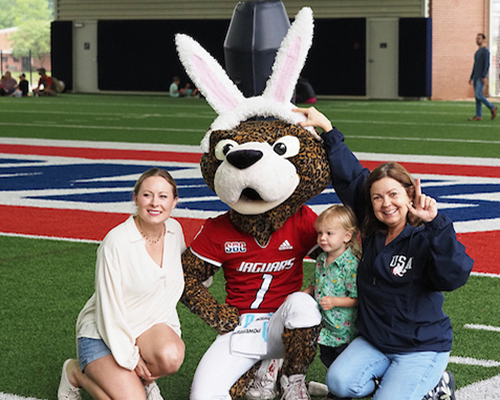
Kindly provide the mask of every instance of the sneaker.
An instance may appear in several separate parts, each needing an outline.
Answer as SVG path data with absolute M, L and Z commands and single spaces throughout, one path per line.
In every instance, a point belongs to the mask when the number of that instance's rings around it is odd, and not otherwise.
M 444 371 L 444 372 L 437 386 L 426 395 L 422 400 L 456 400 L 455 393 L 455 382 L 454 377 L 452 373 L 448 371 Z
M 146 394 L 146 399 L 149 400 L 164 400 L 160 392 L 160 390 L 156 383 L 157 382 L 154 382 L 146 386 L 144 386 Z
M 475 116 L 473 118 L 469 118 L 469 121 L 481 121 L 482 119 L 481 117 Z
M 74 360 L 68 358 L 63 365 L 60 383 L 58 391 L 58 400 L 82 400 L 79 388 L 73 386 L 69 381 L 67 375 L 67 368 L 68 364 Z
M 491 111 L 491 118 L 492 120 L 495 119 L 496 115 L 497 115 L 497 111 L 498 107 L 496 105 Z
M 307 389 L 310 396 L 324 397 L 328 396 L 329 392 L 327 385 L 319 382 L 311 381 L 310 382 L 306 382 Z
M 279 393 L 277 387 L 277 380 L 279 371 L 283 363 L 283 359 L 271 359 L 269 360 L 263 360 L 257 372 L 251 387 L 245 395 L 246 398 L 252 400 L 270 400 L 275 398 Z
M 282 395 L 281 400 L 311 400 L 305 382 L 305 376 L 301 374 L 297 374 L 289 377 L 283 375 L 280 381 L 281 385 L 281 389 Z

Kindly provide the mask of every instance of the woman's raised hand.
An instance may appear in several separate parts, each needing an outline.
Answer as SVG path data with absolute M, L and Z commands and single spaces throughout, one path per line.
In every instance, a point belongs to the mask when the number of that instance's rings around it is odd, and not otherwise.
M 302 121 L 298 123 L 299 126 L 304 127 L 313 126 L 311 127 L 321 128 L 325 132 L 332 130 L 332 125 L 328 118 L 323 114 L 313 107 L 308 108 L 296 108 L 291 111 L 302 113 L 307 117 L 307 121 Z
M 407 205 L 409 212 L 425 222 L 429 222 L 433 220 L 437 215 L 437 203 L 435 199 L 426 195 L 422 193 L 421 188 L 421 184 L 420 179 L 416 179 L 415 194 L 414 201 Z

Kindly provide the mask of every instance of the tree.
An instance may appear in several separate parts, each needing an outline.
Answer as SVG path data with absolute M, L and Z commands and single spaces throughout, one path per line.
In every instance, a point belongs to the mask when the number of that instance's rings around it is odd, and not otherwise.
M 29 55 L 30 49 L 32 57 L 39 59 L 42 66 L 50 50 L 50 24 L 53 14 L 51 7 L 53 7 L 53 0 L 0 0 L 0 24 L 12 24 L 9 26 L 15 26 L 19 29 L 10 35 L 10 40 L 12 44 L 13 55 L 16 57 L 25 57 Z
M 31 20 L 36 20 L 49 21 L 52 17 L 52 13 L 49 8 L 49 4 L 47 0 L 15 0 L 15 5 L 11 8 L 11 12 L 13 17 L 14 26 L 20 27 L 24 23 Z
M 9 28 L 14 26 L 14 17 L 12 14 L 12 9 L 13 7 L 12 0 L 0 0 L 0 29 Z
M 30 49 L 32 57 L 40 59 L 40 64 L 43 65 L 46 57 L 50 51 L 50 21 L 36 20 L 27 20 L 19 26 L 19 30 L 11 34 L 10 39 L 13 44 L 13 55 L 16 57 L 28 56 Z
M 0 29 L 8 28 L 18 26 L 23 22 L 31 19 L 42 20 L 52 20 L 54 12 L 54 0 L 0 0 Z

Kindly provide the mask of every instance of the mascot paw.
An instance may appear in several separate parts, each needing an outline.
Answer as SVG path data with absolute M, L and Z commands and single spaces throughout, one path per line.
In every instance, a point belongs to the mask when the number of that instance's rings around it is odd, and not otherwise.
M 239 313 L 238 309 L 225 303 L 218 306 L 218 325 L 216 329 L 219 334 L 223 334 L 234 330 L 239 322 Z

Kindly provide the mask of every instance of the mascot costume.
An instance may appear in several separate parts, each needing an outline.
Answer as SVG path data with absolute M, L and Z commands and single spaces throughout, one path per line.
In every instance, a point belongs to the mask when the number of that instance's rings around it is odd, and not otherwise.
M 261 361 L 283 358 L 279 381 L 284 400 L 309 399 L 304 379 L 309 365 L 314 359 L 321 322 L 321 317 L 315 299 L 300 291 L 303 280 L 302 259 L 317 249 L 314 225 L 316 214 L 303 204 L 322 192 L 330 182 L 329 165 L 323 148 L 314 129 L 307 130 L 297 125 L 306 118 L 302 115 L 292 111 L 295 107 L 291 102 L 295 85 L 312 43 L 313 21 L 311 8 L 304 8 L 297 15 L 278 51 L 269 80 L 262 95 L 246 98 L 215 59 L 190 37 L 182 34 L 176 35 L 176 44 L 180 59 L 189 76 L 218 115 L 202 141 L 201 172 L 206 183 L 230 209 L 226 214 L 207 220 L 183 256 L 185 287 L 182 302 L 220 334 L 199 362 L 193 381 L 190 400 L 239 399 L 246 394 Z M 215 300 L 203 283 L 220 269 L 225 274 L 227 298 L 223 305 Z

